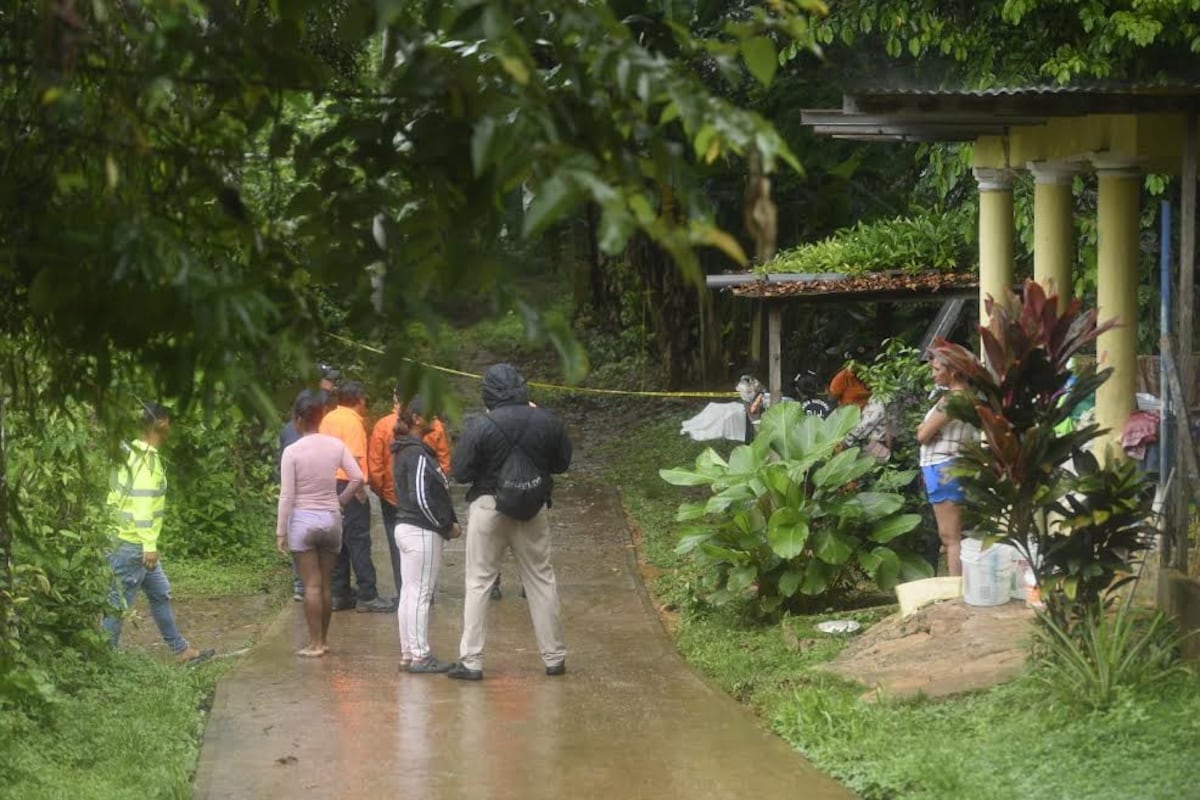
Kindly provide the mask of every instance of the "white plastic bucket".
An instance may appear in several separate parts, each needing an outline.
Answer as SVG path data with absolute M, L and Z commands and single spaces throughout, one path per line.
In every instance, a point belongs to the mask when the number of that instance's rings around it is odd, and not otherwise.
M 1033 566 L 1023 556 L 1013 547 L 1013 568 L 1011 598 L 1025 603 L 1028 599 L 1029 588 L 1033 585 Z M 1035 541 L 1029 541 L 1030 553 L 1033 563 L 1037 564 L 1037 545 Z
M 965 537 L 961 543 L 961 554 L 964 603 L 975 606 L 996 606 L 1010 601 L 1013 569 L 1012 548 L 994 544 L 986 549 L 981 549 L 982 541 Z

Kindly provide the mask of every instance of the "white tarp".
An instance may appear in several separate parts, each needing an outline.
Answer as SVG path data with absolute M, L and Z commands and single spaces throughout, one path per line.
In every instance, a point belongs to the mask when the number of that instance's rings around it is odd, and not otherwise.
M 726 439 L 745 443 L 747 430 L 746 406 L 739 402 L 729 403 L 710 403 L 698 414 L 682 423 L 680 433 L 689 436 L 696 441 L 706 441 L 720 439 Z

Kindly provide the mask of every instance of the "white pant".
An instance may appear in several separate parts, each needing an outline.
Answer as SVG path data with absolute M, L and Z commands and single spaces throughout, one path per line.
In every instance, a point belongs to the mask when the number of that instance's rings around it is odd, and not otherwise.
M 402 585 L 398 604 L 398 623 L 402 657 L 417 661 L 429 656 L 428 629 L 430 609 L 443 551 L 443 539 L 436 532 L 405 523 L 396 524 L 394 537 L 401 556 Z
M 482 495 L 472 502 L 469 510 L 465 570 L 464 628 L 460 644 L 460 658 L 463 665 L 472 669 L 481 669 L 486 636 L 487 594 L 499 572 L 501 560 L 505 551 L 511 549 L 516 559 L 522 585 L 525 590 L 538 648 L 545 665 L 554 666 L 563 663 L 566 655 L 562 631 L 555 575 L 551 560 L 551 544 L 548 512 L 545 508 L 531 520 L 524 523 L 496 511 L 494 495 Z

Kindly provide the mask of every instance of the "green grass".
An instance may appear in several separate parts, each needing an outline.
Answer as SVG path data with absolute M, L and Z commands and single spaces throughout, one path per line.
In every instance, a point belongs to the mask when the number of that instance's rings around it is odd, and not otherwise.
M 59 665 L 73 687 L 64 691 L 45 709 L 34 716 L 8 709 L 0 717 L 0 797 L 16 800 L 101 799 L 187 798 L 192 794 L 191 780 L 203 728 L 202 705 L 206 705 L 217 680 L 231 662 L 207 664 L 194 669 L 162 664 L 143 656 L 117 652 L 99 663 Z
M 811 626 L 819 617 L 791 617 L 772 624 L 754 624 L 732 607 L 714 609 L 696 601 L 690 588 L 699 577 L 694 567 L 675 553 L 674 513 L 685 492 L 658 479 L 659 468 L 690 464 L 705 445 L 690 442 L 677 434 L 684 411 L 660 415 L 632 414 L 638 422 L 602 452 L 607 478 L 620 487 L 627 507 L 642 531 L 642 557 L 663 572 L 650 587 L 667 606 L 680 609 L 676 643 L 688 662 L 758 714 L 813 763 L 865 798 L 1167 798 L 1195 796 L 1192 758 L 1200 732 L 1200 694 L 1193 674 L 1176 675 L 1143 693 L 1126 693 L 1109 711 L 1087 713 L 1055 701 L 1045 685 L 1028 676 L 993 690 L 946 699 L 863 699 L 866 689 L 813 668 L 836 655 L 845 642 L 818 634 Z M 884 608 L 835 613 L 869 625 L 893 609 Z M 717 450 L 726 453 L 734 443 L 717 443 Z
M 169 551 L 164 554 L 163 563 L 172 585 L 173 593 L 180 597 L 206 597 L 253 594 L 263 592 L 281 597 L 290 590 L 292 573 L 290 561 L 275 550 L 272 532 L 267 530 L 253 550 L 225 558 L 172 557 Z

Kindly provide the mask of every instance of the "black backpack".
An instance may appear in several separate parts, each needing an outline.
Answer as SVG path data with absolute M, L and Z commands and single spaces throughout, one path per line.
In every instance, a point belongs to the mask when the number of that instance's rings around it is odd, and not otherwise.
M 499 474 L 495 497 L 497 510 L 509 517 L 522 521 L 529 521 L 537 515 L 548 500 L 550 488 L 550 477 L 537 466 L 526 450 L 519 445 L 525 430 L 514 441 L 495 420 L 488 416 L 488 420 L 496 427 L 509 445 L 509 449 L 504 458 Z

